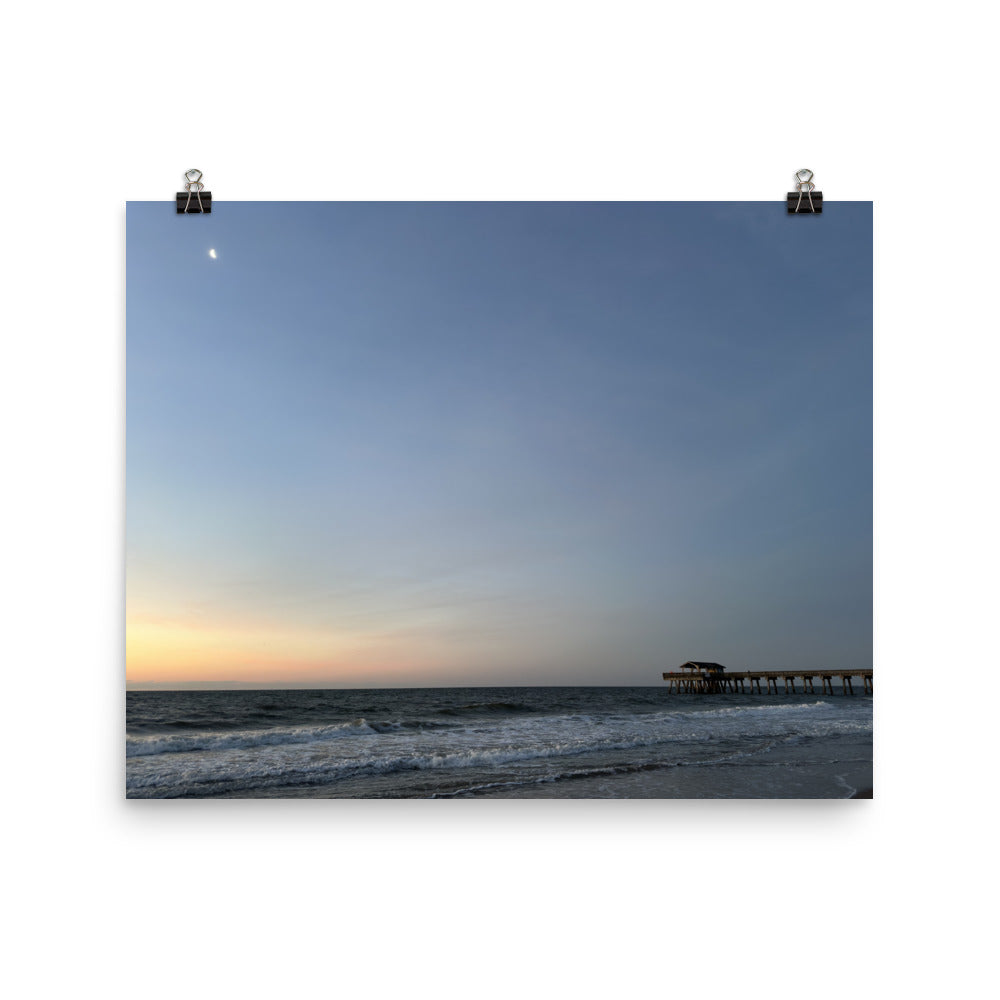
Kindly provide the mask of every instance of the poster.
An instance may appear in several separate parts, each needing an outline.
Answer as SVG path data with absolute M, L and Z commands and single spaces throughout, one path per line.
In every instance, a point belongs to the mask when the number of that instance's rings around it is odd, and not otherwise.
M 231 202 L 202 217 L 178 216 L 165 203 L 131 202 L 127 211 L 126 787 L 128 797 L 369 798 L 844 798 L 872 793 L 872 368 L 872 203 L 832 202 L 816 218 L 789 217 L 779 202 Z

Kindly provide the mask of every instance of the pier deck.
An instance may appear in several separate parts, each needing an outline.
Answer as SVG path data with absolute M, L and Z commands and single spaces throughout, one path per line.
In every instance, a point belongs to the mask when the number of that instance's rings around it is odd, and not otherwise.
M 834 670 L 750 671 L 725 673 L 695 672 L 663 672 L 663 679 L 669 682 L 669 691 L 676 693 L 739 693 L 778 694 L 815 693 L 814 681 L 818 677 L 821 682 L 821 693 L 834 694 L 833 678 L 841 680 L 841 690 L 844 695 L 854 695 L 853 678 L 860 678 L 863 694 L 873 694 L 873 669 L 857 669 L 852 670 Z M 798 693 L 795 685 L 797 680 L 801 682 L 802 688 Z M 783 690 L 779 693 L 779 682 L 783 683 Z M 766 683 L 766 693 L 762 688 L 762 682 Z

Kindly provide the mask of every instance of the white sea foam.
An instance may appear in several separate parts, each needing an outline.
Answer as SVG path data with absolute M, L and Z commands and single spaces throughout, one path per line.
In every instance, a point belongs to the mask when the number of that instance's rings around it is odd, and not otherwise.
M 845 775 L 839 774 L 835 774 L 834 778 L 838 785 L 845 789 L 847 793 L 846 797 L 851 798 L 857 792 L 857 788 L 849 784 L 845 779 Z

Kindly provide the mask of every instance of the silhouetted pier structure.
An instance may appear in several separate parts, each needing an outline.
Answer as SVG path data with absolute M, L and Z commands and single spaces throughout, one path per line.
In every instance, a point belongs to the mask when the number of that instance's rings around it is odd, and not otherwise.
M 669 691 L 675 693 L 719 694 L 724 693 L 763 694 L 762 681 L 766 686 L 766 694 L 780 694 L 815 693 L 815 679 L 820 679 L 822 694 L 834 694 L 833 682 L 835 678 L 841 680 L 841 694 L 855 695 L 854 678 L 860 679 L 863 694 L 873 694 L 873 669 L 794 670 L 726 672 L 726 668 L 719 664 L 700 661 L 688 661 L 677 672 L 663 672 L 663 679 L 669 682 Z M 796 688 L 796 681 L 801 681 L 801 693 Z M 779 681 L 784 687 L 779 691 Z

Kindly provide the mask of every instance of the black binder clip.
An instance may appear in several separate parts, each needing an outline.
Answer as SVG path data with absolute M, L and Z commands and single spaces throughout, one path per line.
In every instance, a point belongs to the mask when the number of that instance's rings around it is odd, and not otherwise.
M 201 181 L 202 171 L 196 169 L 186 170 L 184 175 L 186 192 L 177 192 L 176 197 L 176 214 L 211 214 L 212 200 L 211 192 L 203 191 L 205 184 Z
M 812 180 L 814 172 L 808 169 L 801 169 L 795 172 L 797 192 L 788 192 L 786 201 L 788 214 L 817 214 L 822 213 L 823 197 L 822 192 L 815 191 L 815 185 Z

